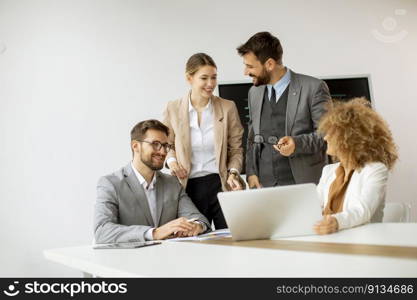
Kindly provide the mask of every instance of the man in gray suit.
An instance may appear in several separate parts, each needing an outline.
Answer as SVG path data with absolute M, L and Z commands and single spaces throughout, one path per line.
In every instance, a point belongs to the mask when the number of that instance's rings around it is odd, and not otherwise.
M 248 96 L 249 116 L 250 116 L 246 158 L 246 174 L 250 188 L 255 188 L 312 182 L 317 184 L 320 178 L 323 166 L 327 164 L 326 145 L 323 139 L 316 132 L 318 122 L 325 110 L 325 103 L 330 100 L 329 90 L 325 82 L 316 78 L 296 73 L 285 67 L 282 63 L 282 55 L 283 51 L 279 39 L 267 32 L 259 32 L 253 36 L 244 44 L 237 48 L 238 52 L 243 58 L 245 66 L 245 74 L 253 77 L 253 83 Z
M 206 218 L 199 212 L 185 192 L 176 177 L 158 172 L 162 168 L 168 151 L 173 146 L 167 143 L 169 131 L 168 127 L 156 120 L 147 120 L 137 124 L 131 131 L 131 147 L 134 159 L 125 167 L 109 175 L 100 178 L 97 187 L 97 199 L 95 207 L 94 226 L 96 243 L 108 243 L 153 240 L 159 240 L 175 236 L 194 236 L 206 231 L 210 226 Z

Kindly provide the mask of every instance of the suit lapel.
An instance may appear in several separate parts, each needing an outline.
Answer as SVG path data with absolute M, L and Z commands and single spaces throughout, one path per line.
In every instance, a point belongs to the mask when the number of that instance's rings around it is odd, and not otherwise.
M 159 226 L 160 221 L 162 213 L 164 202 L 165 204 L 165 195 L 167 194 L 164 189 L 165 185 L 163 183 L 163 178 L 159 172 L 155 172 L 156 180 L 155 188 L 156 194 L 156 211 L 157 209 L 156 216 L 156 226 Z
M 291 135 L 292 127 L 293 127 L 298 106 L 301 92 L 301 87 L 299 83 L 297 74 L 290 70 L 291 78 L 290 84 L 289 85 L 288 96 L 286 116 L 286 135 Z
M 179 120 L 180 128 L 178 128 L 180 132 L 176 134 L 180 135 L 182 143 L 181 144 L 185 158 L 185 163 L 187 163 L 190 165 L 184 167 L 189 170 L 190 169 L 191 155 L 191 141 L 190 134 L 189 111 L 189 93 L 183 97 L 180 104 L 180 109 L 178 114 Z
M 213 96 L 212 100 L 213 112 L 213 117 L 214 123 L 213 127 L 215 146 L 215 150 L 217 166 L 219 167 L 220 166 L 220 162 L 221 152 L 223 141 L 223 133 L 224 123 L 223 125 L 224 117 L 222 107 L 220 101 L 222 101 L 218 98 Z
M 150 210 L 148 202 L 147 197 L 134 172 L 130 163 L 124 168 L 124 175 L 129 186 L 132 192 L 139 204 L 149 224 L 152 224 L 152 226 L 155 226 Z
M 264 97 L 265 89 L 265 85 L 262 86 L 258 87 L 257 87 L 255 91 L 255 95 L 251 102 L 251 107 L 253 111 L 253 115 L 252 124 L 254 132 L 254 134 L 259 134 L 260 132 L 261 113 L 262 109 L 262 105 Z

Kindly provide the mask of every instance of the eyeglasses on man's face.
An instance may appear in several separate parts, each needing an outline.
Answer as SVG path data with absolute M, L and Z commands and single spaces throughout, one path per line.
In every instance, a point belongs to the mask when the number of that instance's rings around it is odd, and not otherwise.
M 167 143 L 162 143 L 158 141 L 152 141 L 138 140 L 139 142 L 143 142 L 147 143 L 151 145 L 155 151 L 160 151 L 162 147 L 163 147 L 166 152 L 169 152 L 171 149 L 174 150 L 174 145 Z

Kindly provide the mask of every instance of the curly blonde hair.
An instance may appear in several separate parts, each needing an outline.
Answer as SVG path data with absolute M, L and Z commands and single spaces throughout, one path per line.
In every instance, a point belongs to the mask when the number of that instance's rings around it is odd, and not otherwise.
M 355 98 L 347 102 L 333 101 L 328 103 L 327 112 L 320 121 L 318 131 L 332 141 L 336 148 L 336 158 L 346 160 L 353 169 L 361 169 L 366 163 L 375 162 L 380 162 L 385 164 L 389 170 L 392 168 L 398 158 L 397 149 L 390 130 L 387 124 L 370 106 L 368 101 L 364 98 Z

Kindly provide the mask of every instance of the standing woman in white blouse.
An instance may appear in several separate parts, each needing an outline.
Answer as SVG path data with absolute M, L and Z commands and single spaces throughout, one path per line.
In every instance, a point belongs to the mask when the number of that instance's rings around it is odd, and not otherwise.
M 164 122 L 170 129 L 169 143 L 175 144 L 175 150 L 171 150 L 168 154 L 166 163 L 172 172 L 186 189 L 187 193 L 201 213 L 206 216 L 210 223 L 213 222 L 216 229 L 226 228 L 227 225 L 217 198 L 217 193 L 221 191 L 242 189 L 242 183 L 239 176 L 242 166 L 243 157 L 242 140 L 243 130 L 235 103 L 213 95 L 214 90 L 217 84 L 217 68 L 212 58 L 204 53 L 196 53 L 189 58 L 186 65 L 186 78 L 191 88 L 184 97 L 168 103 L 164 113 Z
M 397 159 L 397 151 L 389 127 L 381 117 L 369 106 L 369 102 L 362 98 L 357 98 L 345 103 L 335 103 L 329 106 L 328 112 L 324 115 L 319 124 L 318 131 L 325 135 L 323 139 L 327 141 L 327 153 L 340 161 L 324 167 L 320 181 L 317 188 L 322 202 L 324 218 L 314 226 L 317 234 L 328 234 L 342 229 L 349 228 L 372 222 L 381 222 L 383 217 L 383 211 L 385 204 L 385 196 L 389 170 L 393 167 Z

